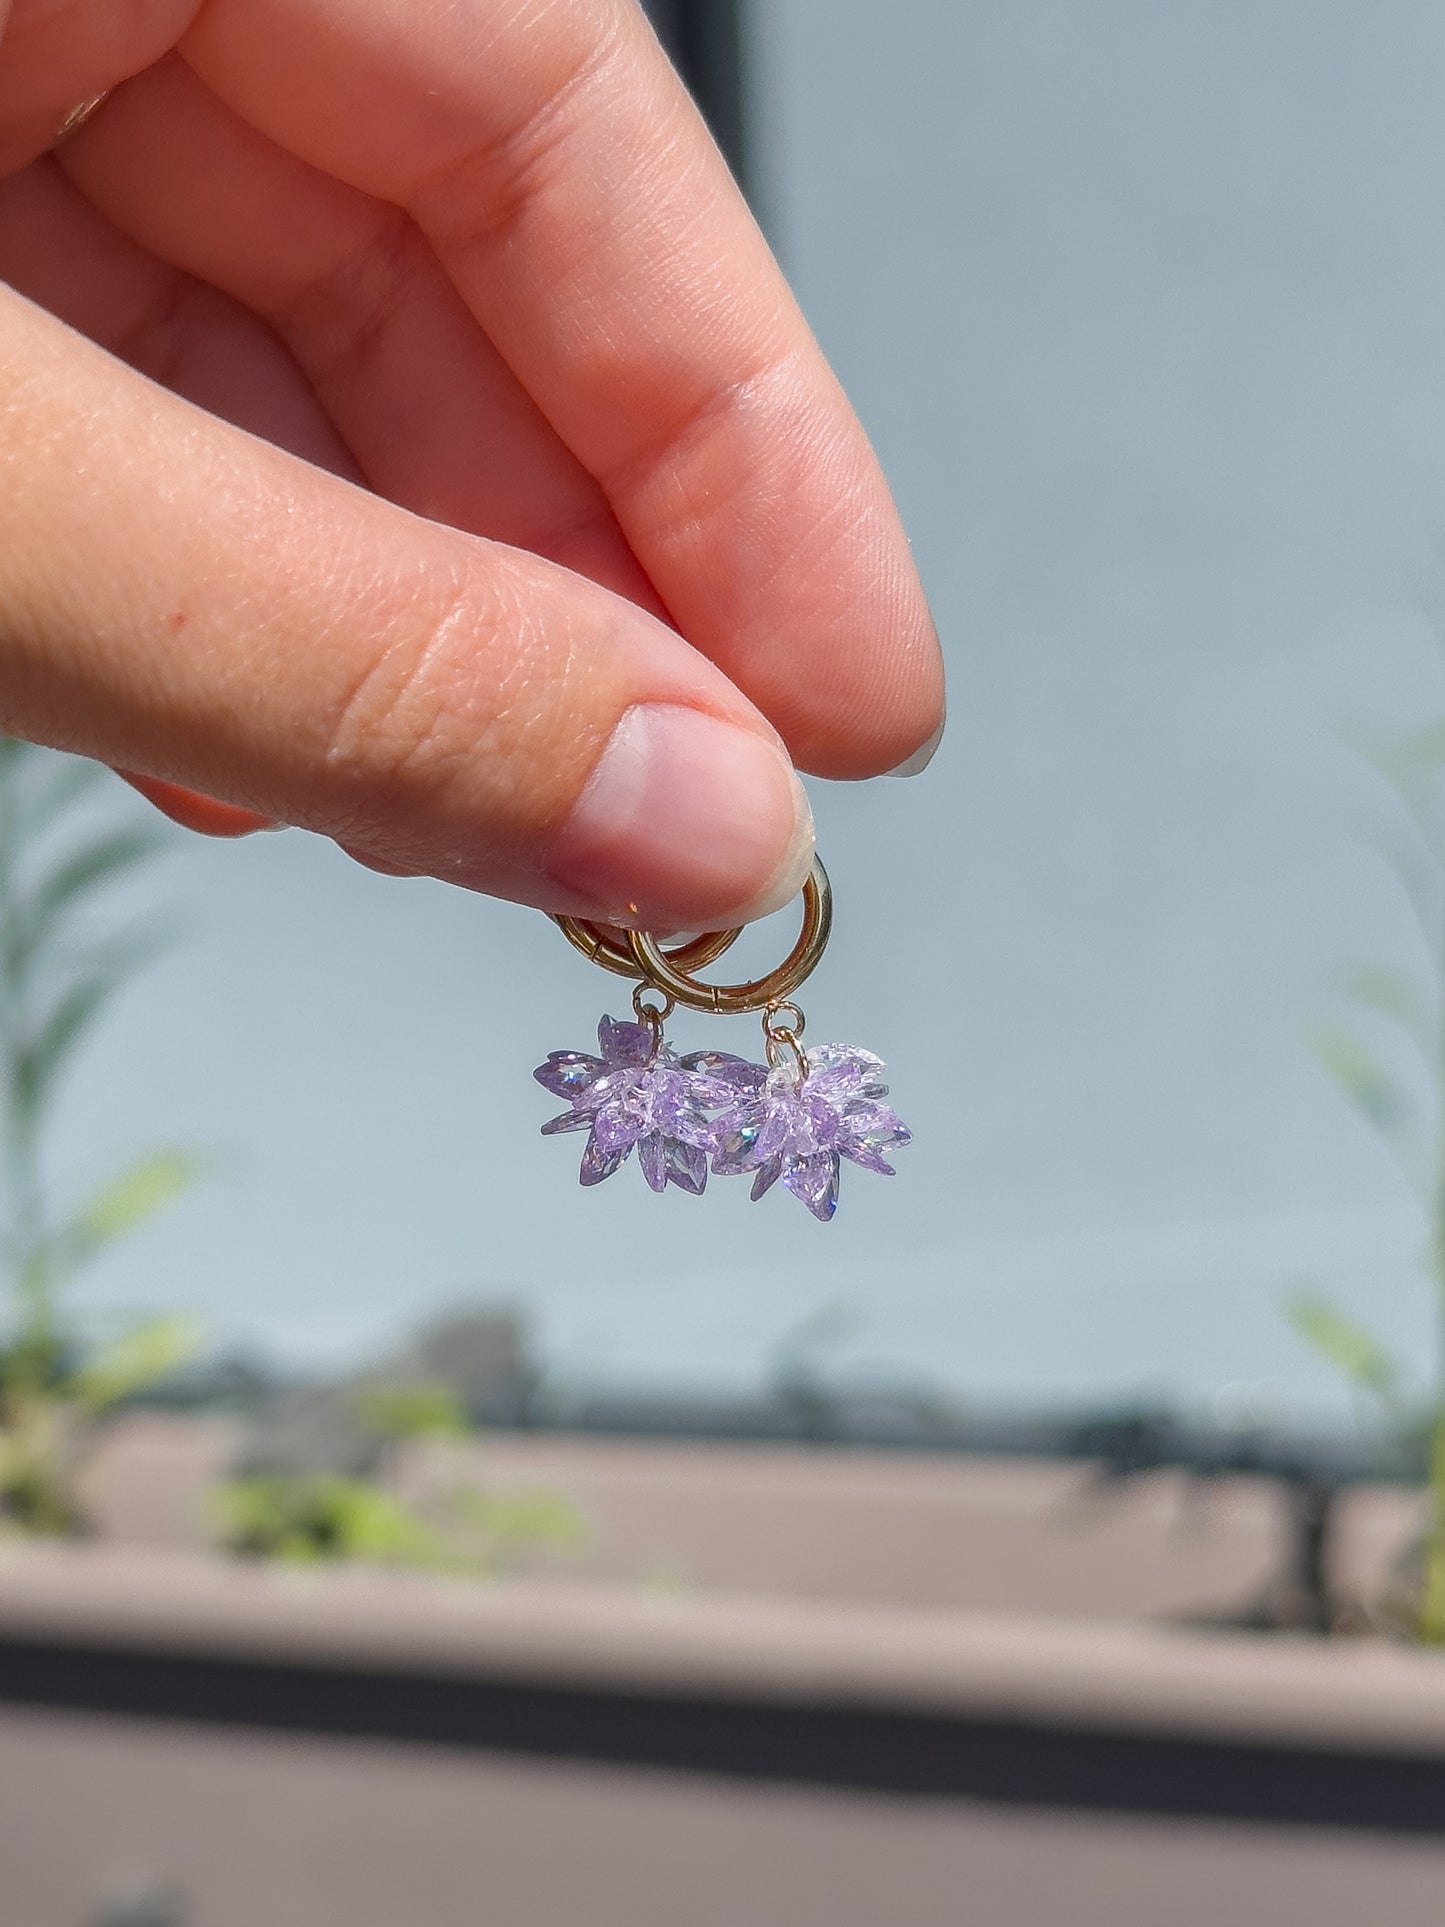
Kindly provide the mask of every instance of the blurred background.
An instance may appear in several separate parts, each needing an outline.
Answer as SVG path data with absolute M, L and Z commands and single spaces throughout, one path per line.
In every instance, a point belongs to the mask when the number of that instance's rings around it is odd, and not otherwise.
M 1415 1267 L 1420 1223 L 1391 1163 L 1313 1058 L 1306 1037 L 1353 956 L 1415 962 L 1409 908 L 1365 834 L 1382 798 L 1348 737 L 1364 725 L 1429 718 L 1440 696 L 1438 544 L 1445 526 L 1445 167 L 1437 112 L 1445 27 L 1429 5 L 1153 8 L 1104 0 L 880 9 L 776 0 L 745 15 L 747 178 L 805 308 L 874 438 L 902 506 L 950 660 L 950 732 L 922 779 L 811 788 L 839 905 L 835 943 L 806 996 L 812 1035 L 862 1042 L 884 1055 L 915 1139 L 894 1182 L 847 1181 L 840 1223 L 825 1232 L 780 1194 L 754 1208 L 740 1186 L 657 1200 L 629 1172 L 592 1195 L 574 1185 L 569 1147 L 537 1138 L 548 1102 L 529 1074 L 550 1047 L 586 1044 L 615 991 L 538 916 L 426 883 L 381 881 L 301 832 L 228 847 L 178 841 L 153 888 L 187 910 L 195 934 L 136 986 L 68 1090 L 55 1141 L 65 1168 L 92 1169 L 138 1137 L 233 1147 L 236 1165 L 89 1280 L 96 1307 L 178 1296 L 205 1313 L 218 1339 L 286 1360 L 352 1360 L 436 1306 L 483 1294 L 525 1307 L 548 1370 L 569 1381 L 754 1386 L 780 1333 L 826 1302 L 850 1311 L 834 1362 L 914 1373 L 971 1400 L 1238 1397 L 1302 1418 L 1345 1412 L 1341 1386 L 1280 1319 L 1280 1297 L 1306 1277 L 1422 1355 L 1431 1313 Z M 753 1024 L 695 1020 L 688 1039 L 749 1049 Z
M 253 1903 L 280 1927 L 409 1920 L 859 1927 L 878 1920 L 999 1927 L 1204 1927 L 1226 1917 L 1438 1922 L 1445 1885 L 1445 1680 L 1428 1648 L 1445 1634 L 1445 1449 L 1423 1512 L 1430 1426 L 1441 1427 L 1439 1319 L 1445 733 L 1445 14 L 1421 0 L 1185 4 L 658 0 L 653 19 L 723 143 L 893 481 L 949 658 L 950 725 L 919 779 L 810 787 L 838 907 L 833 945 L 805 994 L 810 1034 L 877 1050 L 914 1139 L 889 1182 L 847 1169 L 835 1224 L 736 1184 L 654 1198 L 631 1168 L 585 1192 L 531 1070 L 627 1003 L 541 916 L 426 882 L 381 880 L 300 831 L 225 846 L 176 836 L 110 884 L 105 916 L 179 918 L 178 939 L 132 977 L 57 1083 L 42 1158 L 56 1196 L 84 1196 L 145 1145 L 184 1146 L 191 1164 L 87 1253 L 66 1298 L 76 1352 L 157 1313 L 195 1315 L 205 1338 L 169 1377 L 117 1391 L 55 1568 L 0 1544 L 0 1759 L 27 1784 L 12 1849 L 28 1927 L 237 1927 Z M 260 1555 L 444 1570 L 306 1602 L 256 1577 Z M 681 1017 L 678 1045 L 752 1051 L 755 1022 Z M 87 836 L 144 820 L 118 781 L 82 800 Z M 196 1552 L 205 1541 L 254 1556 L 240 1593 Z M 738 947 L 760 966 L 791 942 L 790 911 Z M 451 1517 L 458 1463 L 494 1510 Z M 416 1682 L 442 1671 L 461 1696 L 447 1713 Z M 482 1839 L 494 1883 L 471 1888 L 467 1843 Z

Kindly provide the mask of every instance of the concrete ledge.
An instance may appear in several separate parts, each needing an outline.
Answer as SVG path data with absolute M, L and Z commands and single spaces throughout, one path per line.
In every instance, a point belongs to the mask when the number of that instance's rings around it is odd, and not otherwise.
M 574 1688 L 797 1704 L 886 1708 L 971 1719 L 1409 1755 L 1445 1761 L 1445 1660 L 1378 1642 L 1320 1642 L 1039 1617 L 955 1613 L 723 1594 L 671 1596 L 612 1586 L 528 1579 L 484 1585 L 362 1570 L 305 1573 L 196 1555 L 124 1549 L 7 1547 L 0 1552 L 0 1639 L 8 1643 L 210 1658 L 433 1678 L 552 1683 Z
M 0 1558 L 0 1703 L 134 1720 L 257 1729 L 952 1799 L 1424 1835 L 1445 1835 L 1445 1668 L 1428 1655 L 1377 1647 L 1334 1647 L 1045 1619 L 1005 1618 L 719 1595 L 666 1598 L 614 1587 L 523 1581 L 484 1587 L 357 1571 L 302 1576 L 192 1555 L 89 1548 L 13 1549 Z

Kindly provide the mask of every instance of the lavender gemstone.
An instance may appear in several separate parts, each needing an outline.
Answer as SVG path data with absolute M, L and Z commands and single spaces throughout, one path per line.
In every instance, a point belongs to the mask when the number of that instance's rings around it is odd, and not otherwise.
M 571 1100 L 585 1092 L 603 1071 L 603 1061 L 583 1053 L 567 1051 L 558 1051 L 550 1054 L 547 1061 L 534 1072 L 535 1079 L 555 1096 Z
M 729 1101 L 738 1094 L 754 1095 L 766 1081 L 768 1072 L 766 1068 L 730 1053 L 704 1051 L 689 1054 L 680 1060 L 684 1067 L 699 1074 L 719 1090 L 718 1102 Z
M 610 1064 L 628 1064 L 640 1067 L 645 1065 L 652 1059 L 655 1037 L 651 1027 L 641 1023 L 617 1022 L 605 1016 L 599 1022 L 599 1040 L 605 1060 Z
M 774 1185 L 782 1174 L 784 1166 L 783 1157 L 774 1157 L 758 1167 L 755 1173 L 750 1194 L 752 1201 L 756 1202 Z
M 882 1061 L 871 1053 L 845 1046 L 826 1045 L 807 1051 L 802 1069 L 788 1064 L 767 1072 L 756 1066 L 753 1082 L 734 1078 L 735 1099 L 713 1120 L 713 1171 L 719 1175 L 755 1173 L 751 1196 L 757 1200 L 778 1180 L 822 1222 L 830 1221 L 836 1209 L 842 1158 L 886 1176 L 895 1174 L 883 1153 L 910 1141 L 910 1133 L 887 1103 Z
M 673 1139 L 664 1141 L 668 1178 L 679 1187 L 695 1195 L 700 1195 L 705 1188 L 708 1172 L 708 1147 Z
M 829 1152 L 821 1152 L 795 1159 L 783 1174 L 782 1184 L 822 1222 L 828 1222 L 835 1212 L 838 1199 L 840 1168 L 838 1156 Z
M 541 1126 L 544 1135 L 589 1131 L 578 1176 L 583 1185 L 595 1185 L 613 1174 L 636 1149 L 646 1183 L 659 1193 L 670 1184 L 695 1195 L 705 1189 L 713 1137 L 709 1112 L 736 1099 L 740 1087 L 678 1060 L 648 1025 L 618 1022 L 604 1016 L 598 1030 L 600 1057 L 569 1051 L 553 1051 L 533 1075 L 546 1089 L 570 1100 L 571 1108 Z

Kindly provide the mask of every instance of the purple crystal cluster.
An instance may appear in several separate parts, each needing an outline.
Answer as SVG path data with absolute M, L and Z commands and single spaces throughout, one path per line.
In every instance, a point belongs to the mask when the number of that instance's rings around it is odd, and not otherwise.
M 836 1207 L 843 1158 L 883 1175 L 895 1174 L 883 1154 L 909 1142 L 911 1133 L 888 1104 L 883 1062 L 869 1051 L 837 1045 L 824 1045 L 805 1052 L 805 1068 L 785 1065 L 772 1069 L 742 1063 L 733 1078 L 735 1101 L 713 1120 L 713 1170 L 720 1175 L 754 1173 L 751 1194 L 756 1201 L 778 1180 L 821 1221 L 829 1221 Z
M 600 1056 L 555 1050 L 533 1075 L 546 1089 L 569 1102 L 569 1109 L 541 1126 L 544 1135 L 586 1130 L 589 1134 L 579 1173 L 583 1185 L 597 1184 L 618 1169 L 636 1147 L 647 1184 L 660 1193 L 670 1182 L 696 1195 L 704 1191 L 709 1165 L 717 1176 L 753 1174 L 751 1194 L 755 1201 L 779 1181 L 821 1221 L 828 1222 L 836 1209 L 842 1159 L 887 1176 L 894 1172 L 885 1155 L 910 1141 L 908 1129 L 888 1104 L 883 1062 L 869 1052 L 835 1044 L 804 1052 L 801 1061 L 768 1068 L 722 1052 L 697 1052 L 679 1059 L 647 1024 L 618 1023 L 605 1016 L 598 1027 Z
M 552 1094 L 570 1101 L 571 1108 L 541 1126 L 544 1135 L 585 1130 L 590 1134 L 579 1168 L 582 1185 L 593 1185 L 612 1175 L 636 1148 L 646 1181 L 658 1193 L 670 1183 L 698 1195 L 704 1190 L 713 1138 L 708 1112 L 731 1095 L 729 1087 L 714 1083 L 682 1063 L 646 1023 L 619 1023 L 604 1015 L 598 1029 L 600 1056 L 555 1050 L 533 1075 Z

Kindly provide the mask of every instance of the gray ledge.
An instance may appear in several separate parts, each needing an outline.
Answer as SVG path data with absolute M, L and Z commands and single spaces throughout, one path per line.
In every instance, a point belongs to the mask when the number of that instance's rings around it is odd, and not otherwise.
M 311 1572 L 230 1562 L 204 1555 L 119 1548 L 0 1546 L 0 1642 L 368 1670 L 421 1677 L 544 1683 L 575 1688 L 924 1712 L 946 1717 L 1445 1758 L 1445 1665 L 1437 1656 L 1375 1641 L 1323 1642 L 1031 1616 L 917 1610 L 737 1594 L 671 1595 L 581 1581 L 518 1579 L 486 1584 L 360 1570 Z

